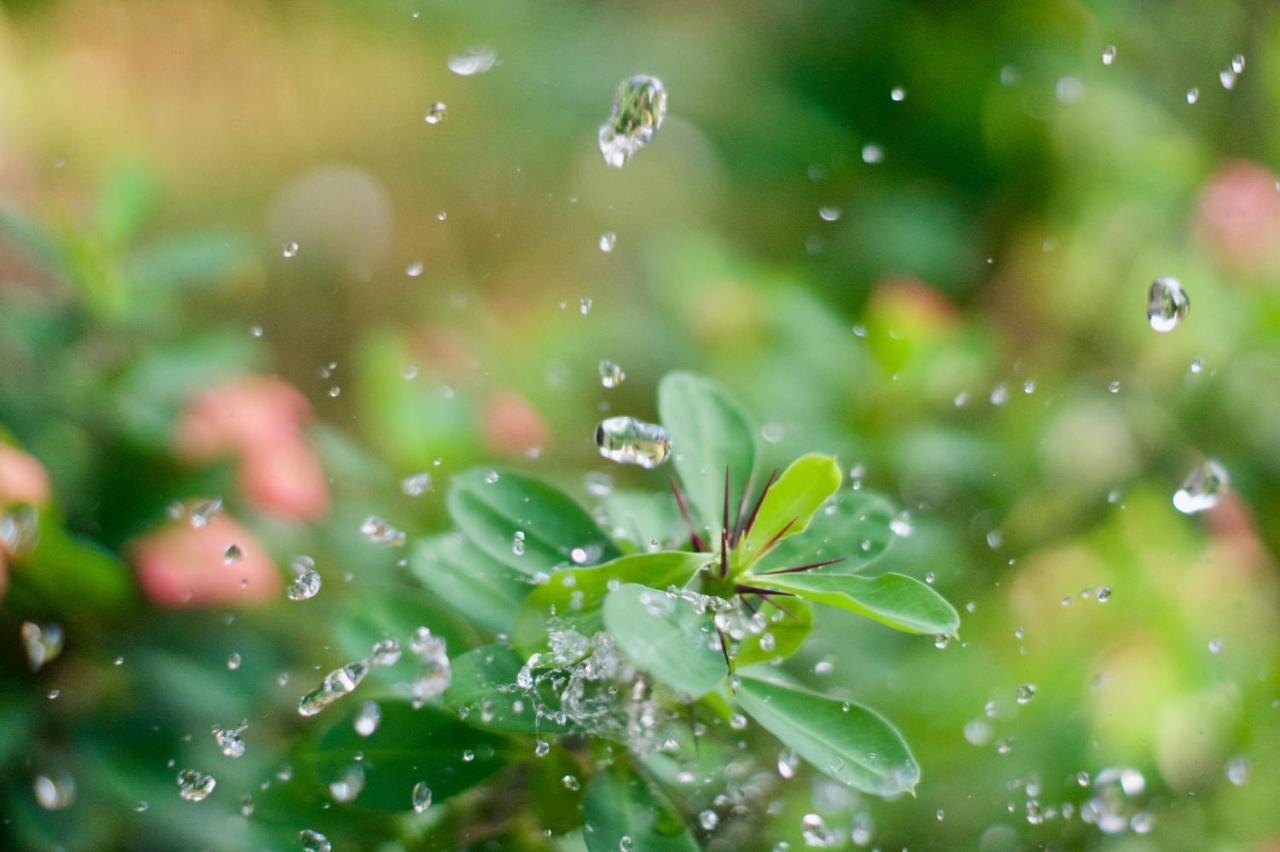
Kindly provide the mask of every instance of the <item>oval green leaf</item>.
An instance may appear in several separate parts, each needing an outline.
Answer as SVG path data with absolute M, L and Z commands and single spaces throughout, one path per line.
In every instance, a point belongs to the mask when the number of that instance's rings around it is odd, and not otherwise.
M 670 585 L 683 586 L 708 559 L 708 555 L 679 551 L 628 555 L 601 565 L 567 570 L 557 573 L 528 596 L 517 614 L 513 635 L 513 645 L 525 654 L 545 650 L 548 622 L 554 617 L 562 627 L 570 627 L 589 637 L 604 628 L 601 607 L 611 587 L 631 582 L 664 588 Z
M 671 440 L 674 465 L 688 500 L 692 516 L 712 542 L 718 542 L 722 519 L 726 468 L 730 474 L 730 512 L 735 512 L 754 471 L 757 453 L 755 432 L 748 417 L 719 384 L 707 378 L 684 372 L 666 374 L 658 386 L 658 404 L 660 419 Z
M 770 487 L 763 500 L 751 528 L 744 537 L 740 547 L 740 565 L 749 566 L 760 558 L 770 544 L 805 531 L 814 515 L 840 487 L 842 477 L 840 469 L 834 457 L 820 454 L 809 454 L 796 459 Z
M 537 479 L 513 472 L 498 472 L 498 480 L 490 482 L 494 471 L 471 469 L 454 477 L 447 496 L 448 511 L 460 530 L 482 551 L 513 569 L 528 575 L 552 572 L 573 562 L 571 554 L 576 547 L 591 553 L 591 563 L 607 561 L 620 555 L 617 548 L 584 509 L 561 491 Z M 512 544 L 518 532 L 524 534 L 523 553 L 518 556 Z
M 761 607 L 767 614 L 768 627 L 763 633 L 749 636 L 739 645 L 733 659 L 735 667 L 743 667 L 756 663 L 765 663 L 788 658 L 799 650 L 810 633 L 813 622 L 812 604 L 798 597 L 775 603 L 763 603 Z M 773 636 L 773 648 L 767 651 L 760 645 L 765 634 Z
M 451 662 L 452 675 L 450 685 L 443 697 L 444 704 L 458 713 L 467 724 L 487 730 L 514 733 L 562 733 L 568 725 L 558 724 L 550 718 L 538 718 L 535 704 L 559 707 L 559 701 L 549 686 L 537 702 L 516 687 L 517 675 L 523 666 L 523 659 L 511 648 L 497 644 L 479 647 L 453 658 Z
M 890 526 L 894 513 L 893 504 L 881 495 L 870 492 L 847 489 L 839 492 L 814 514 L 805 535 L 786 538 L 773 548 L 753 567 L 756 572 L 776 568 L 795 566 L 840 558 L 839 563 L 820 569 L 822 573 L 854 573 L 864 568 L 883 553 L 895 538 Z
M 411 571 L 424 587 L 470 620 L 496 633 L 510 631 L 521 603 L 532 588 L 522 576 L 480 550 L 461 535 L 447 534 L 421 541 L 414 548 L 410 562 Z
M 595 777 L 589 785 L 583 806 L 584 827 L 583 839 L 589 852 L 616 852 L 623 847 L 646 852 L 696 852 L 698 847 L 681 818 L 667 799 L 646 780 L 625 766 L 619 764 Z M 624 838 L 630 838 L 630 845 L 624 847 Z
M 856 575 L 833 574 L 795 573 L 757 576 L 749 578 L 753 585 L 792 593 L 812 601 L 849 610 L 907 633 L 955 636 L 959 628 L 959 615 L 949 602 L 928 585 L 902 574 L 891 573 L 872 578 Z
M 870 794 L 889 796 L 912 791 L 919 780 L 919 768 L 902 736 L 887 720 L 868 708 L 754 676 L 743 675 L 737 697 L 738 703 L 762 726 L 823 773 L 851 787 Z
M 691 603 L 645 585 L 631 583 L 622 585 L 609 593 L 603 607 L 604 624 L 616 640 L 621 651 L 634 664 L 677 691 L 696 698 L 715 688 L 727 674 L 727 667 L 710 614 L 696 612 Z

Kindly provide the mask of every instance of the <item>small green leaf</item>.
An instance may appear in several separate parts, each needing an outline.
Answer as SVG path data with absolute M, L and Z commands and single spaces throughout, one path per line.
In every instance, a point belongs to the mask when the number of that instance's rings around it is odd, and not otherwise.
M 515 689 L 517 674 L 524 665 L 521 656 L 508 647 L 494 644 L 474 649 L 451 659 L 452 679 L 443 697 L 444 704 L 455 711 L 467 710 L 464 721 L 468 724 L 488 730 L 515 733 L 560 733 L 568 729 L 566 725 L 558 724 L 549 718 L 538 718 L 534 701 Z M 558 700 L 549 686 L 542 702 L 548 706 L 558 706 Z
M 766 613 L 768 625 L 763 633 L 750 635 L 739 645 L 734 658 L 735 667 L 744 667 L 751 664 L 789 658 L 800 649 L 811 631 L 813 622 L 812 605 L 807 601 L 797 597 L 773 603 L 763 603 L 761 609 Z M 769 651 L 761 647 L 761 641 L 766 634 L 773 637 L 773 648 Z
M 633 583 L 623 585 L 609 593 L 603 608 L 604 623 L 625 656 L 638 666 L 677 691 L 697 698 L 716 687 L 727 674 L 727 669 L 710 614 L 696 612 L 691 603 L 648 586 Z
M 601 500 L 601 505 L 606 519 L 605 524 L 613 536 L 633 543 L 638 550 L 647 550 L 655 540 L 662 549 L 673 548 L 689 541 L 689 531 L 680 513 L 672 491 L 656 492 L 613 490 Z
M 627 767 L 619 764 L 595 777 L 589 785 L 583 806 L 584 827 L 583 838 L 589 852 L 615 852 L 627 848 L 645 852 L 696 852 L 698 847 L 681 818 L 667 799 L 646 780 Z M 629 846 L 623 839 L 630 838 Z
M 902 736 L 887 720 L 868 708 L 754 676 L 743 675 L 737 696 L 739 704 L 759 723 L 818 769 L 833 778 L 863 792 L 884 796 L 913 791 L 919 780 L 919 768 Z
M 513 645 L 525 654 L 545 649 L 548 621 L 554 617 L 562 624 L 588 636 L 604 629 L 601 607 L 611 587 L 632 582 L 663 588 L 669 585 L 683 586 L 708 559 L 707 555 L 680 551 L 628 555 L 602 565 L 567 570 L 557 573 L 528 596 L 517 615 L 513 636 Z
M 719 384 L 703 377 L 683 372 L 674 372 L 665 376 L 658 386 L 658 404 L 660 417 L 672 443 L 673 461 L 689 502 L 691 514 L 713 541 L 717 541 L 722 519 L 726 468 L 730 474 L 730 505 L 731 517 L 753 475 L 757 454 L 755 431 L 747 416 Z
M 847 489 L 838 493 L 814 514 L 805 535 L 786 538 L 773 548 L 752 569 L 758 573 L 763 570 L 795 566 L 840 558 L 840 563 L 820 569 L 822 573 L 853 573 L 863 568 L 884 552 L 895 537 L 890 527 L 894 512 L 893 504 L 882 496 L 871 492 Z
M 771 541 L 780 540 L 805 531 L 814 515 L 831 496 L 838 491 L 842 478 L 840 469 L 834 457 L 820 454 L 808 454 L 794 461 L 768 490 L 751 529 L 741 543 L 742 564 L 748 566 L 760 558 Z
M 299 780 L 324 796 L 329 783 L 340 778 L 353 764 L 365 770 L 365 785 L 355 801 L 335 807 L 388 812 L 411 812 L 411 790 L 416 782 L 423 781 L 430 787 L 437 803 L 478 784 L 505 766 L 507 740 L 465 725 L 454 714 L 428 706 L 416 710 L 406 701 L 381 701 L 381 723 L 373 735 L 364 738 L 355 731 L 351 719 L 359 710 L 359 701 L 351 701 L 347 713 L 298 754 L 297 761 L 300 771 Z
M 534 478 L 511 472 L 498 472 L 497 480 L 493 480 L 493 471 L 471 469 L 454 477 L 447 499 L 449 513 L 462 532 L 482 551 L 519 572 L 530 575 L 549 573 L 573 563 L 571 552 L 582 547 L 594 564 L 619 556 L 617 548 L 584 509 L 559 490 Z M 518 555 L 513 546 L 517 531 L 524 534 L 523 553 Z
M 160 181 L 155 172 L 139 161 L 117 167 L 110 175 L 102 191 L 98 205 L 97 225 L 102 236 L 110 245 L 118 246 L 128 243 L 137 237 L 154 218 L 159 207 L 160 193 Z
M 813 601 L 849 610 L 907 633 L 956 635 L 960 621 L 958 613 L 949 602 L 928 585 L 902 574 L 891 573 L 872 578 L 857 575 L 794 573 L 750 577 L 750 584 L 792 593 Z
M 511 629 L 520 605 L 532 588 L 522 576 L 484 553 L 461 535 L 453 534 L 426 539 L 416 545 L 411 556 L 410 569 L 416 578 L 431 592 L 476 623 L 494 632 L 505 632 Z

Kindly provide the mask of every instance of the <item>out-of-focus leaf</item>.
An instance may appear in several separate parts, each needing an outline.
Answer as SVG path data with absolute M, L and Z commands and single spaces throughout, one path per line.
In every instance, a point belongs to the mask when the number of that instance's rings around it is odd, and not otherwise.
M 97 227 L 103 239 L 111 246 L 121 246 L 134 240 L 154 218 L 160 200 L 160 181 L 154 172 L 140 163 L 133 163 L 116 168 L 109 177 L 99 199 L 97 215 Z
M 215 283 L 224 279 L 252 257 L 252 245 L 244 236 L 236 233 L 197 233 L 183 235 L 148 244 L 133 253 L 126 264 L 125 273 L 132 286 L 150 291 L 170 290 L 185 287 Z
M 793 598 L 775 603 L 763 602 L 760 607 L 766 614 L 768 625 L 763 633 L 750 635 L 739 645 L 734 658 L 735 667 L 789 658 L 800 649 L 811 631 L 813 623 L 812 605 L 804 599 Z M 773 648 L 767 651 L 761 644 L 765 636 L 772 636 Z
M 0 239 L 16 247 L 48 274 L 66 283 L 70 262 L 65 249 L 54 235 L 40 223 L 15 208 L 0 204 Z
M 529 575 L 554 572 L 558 568 L 574 564 L 571 554 L 576 547 L 585 551 L 592 564 L 618 557 L 619 551 L 586 511 L 561 491 L 536 479 L 513 472 L 498 472 L 497 480 L 491 481 L 495 472 L 477 468 L 463 472 L 454 478 L 447 497 L 449 513 L 462 532 L 483 552 L 516 570 Z M 523 534 L 523 553 L 517 554 L 514 543 L 517 532 Z
M 722 519 L 726 469 L 730 479 L 730 513 L 735 512 L 741 495 L 752 479 L 757 455 L 755 432 L 746 414 L 718 383 L 703 377 L 683 372 L 673 372 L 663 378 L 658 387 L 658 405 L 661 419 L 672 443 L 673 461 L 689 502 L 691 513 L 713 541 L 717 541 Z
M 353 729 L 352 716 L 359 711 L 358 703 L 298 754 L 299 783 L 309 784 L 320 795 L 327 795 L 328 784 L 342 777 L 351 766 L 362 766 L 366 775 L 363 788 L 355 801 L 334 807 L 393 812 L 412 811 L 411 793 L 415 783 L 424 782 L 431 788 L 434 802 L 441 802 L 484 781 L 504 766 L 507 740 L 463 724 L 454 714 L 427 706 L 415 711 L 407 701 L 381 702 L 381 723 L 372 735 L 364 738 Z
M 813 601 L 849 610 L 907 633 L 938 635 L 955 635 L 959 627 L 959 615 L 952 605 L 929 585 L 902 574 L 891 573 L 872 578 L 856 575 L 800 573 L 750 577 L 750 584 L 795 594 Z
M 584 826 L 583 837 L 590 852 L 615 852 L 623 848 L 653 852 L 692 852 L 698 848 L 680 816 L 666 799 L 646 780 L 627 767 L 619 764 L 595 777 L 589 785 L 583 806 Z M 624 845 L 624 838 L 630 838 L 630 846 Z
M 460 534 L 447 534 L 419 541 L 414 547 L 409 567 L 416 578 L 431 592 L 469 619 L 493 632 L 510 632 L 521 603 L 532 588 L 518 573 L 484 553 Z
M 681 516 L 675 499 L 671 492 L 653 492 L 616 490 L 611 492 L 602 499 L 602 506 L 609 531 L 614 537 L 634 543 L 639 550 L 648 550 L 655 540 L 660 548 L 671 548 L 689 541 L 689 531 Z
M 34 589 L 48 604 L 106 611 L 120 606 L 134 599 L 134 585 L 130 569 L 112 553 L 93 542 L 70 533 L 62 526 L 61 519 L 49 509 L 38 512 L 38 538 L 33 549 L 14 560 L 22 582 Z
M 498 732 L 523 733 L 560 733 L 568 728 L 549 718 L 538 718 L 534 698 L 516 687 L 517 674 L 523 666 L 523 659 L 513 649 L 500 645 L 488 645 L 474 649 L 452 659 L 452 680 L 443 698 L 445 705 L 456 711 L 466 711 L 464 721 L 470 725 Z M 559 705 L 549 687 L 539 699 L 548 704 Z
M 749 565 L 760 557 L 771 541 L 784 539 L 805 531 L 815 513 L 840 487 L 841 471 L 834 457 L 820 454 L 809 454 L 799 458 L 788 467 L 766 493 L 752 527 L 741 542 L 742 564 Z
M 890 527 L 894 512 L 893 506 L 886 498 L 874 493 L 847 489 L 839 492 L 814 514 L 805 535 L 785 538 L 752 568 L 757 572 L 777 568 L 796 566 L 840 558 L 842 562 L 820 569 L 822 573 L 852 573 L 862 569 L 885 551 L 895 537 Z
M 584 773 L 582 767 L 574 760 L 571 752 L 564 748 L 554 746 L 548 754 L 528 764 L 528 785 L 529 806 L 538 819 L 541 826 L 558 835 L 568 832 L 582 824 L 582 801 L 585 795 L 585 786 L 566 786 L 564 778 L 571 777 L 581 779 Z
M 912 791 L 919 779 L 919 768 L 902 736 L 887 720 L 864 706 L 831 698 L 806 690 L 785 685 L 753 675 L 743 675 L 736 698 L 743 709 L 780 740 L 825 774 L 863 792 L 886 796 Z
M 617 641 L 619 648 L 636 665 L 677 691 L 697 698 L 716 687 L 728 673 L 710 615 L 696 612 L 690 603 L 648 586 L 631 583 L 622 585 L 608 594 L 603 609 L 604 624 Z
M 548 623 L 553 618 L 589 637 L 604 628 L 601 606 L 610 589 L 624 583 L 639 583 L 658 588 L 684 585 L 707 560 L 706 554 L 674 551 L 628 555 L 605 564 L 559 572 L 533 591 L 525 600 L 517 616 L 513 636 L 513 645 L 522 652 L 528 653 L 545 648 Z

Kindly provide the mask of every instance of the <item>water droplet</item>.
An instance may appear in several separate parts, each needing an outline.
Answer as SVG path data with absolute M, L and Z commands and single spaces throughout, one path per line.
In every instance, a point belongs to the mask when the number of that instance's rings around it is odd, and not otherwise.
M 713 831 L 719 824 L 720 820 L 718 815 L 713 809 L 705 809 L 699 813 L 698 819 L 700 827 L 705 831 Z
M 512 549 L 512 553 L 517 556 L 523 556 L 525 552 L 525 533 L 522 531 L 516 531 L 513 536 Z
M 179 772 L 177 776 L 177 782 L 180 797 L 186 801 L 197 802 L 202 801 L 210 795 L 216 786 L 216 780 L 213 776 L 193 770 L 187 769 Z
M 1032 684 L 1025 684 L 1018 687 L 1016 691 L 1016 700 L 1018 704 L 1027 704 L 1033 699 L 1036 693 L 1036 687 Z
M 241 656 L 238 652 L 233 652 L 228 658 L 226 665 L 228 670 L 235 671 L 239 669 L 242 661 Z
M 1235 786 L 1242 786 L 1246 784 L 1249 778 L 1250 765 L 1248 759 L 1242 756 L 1237 756 L 1230 759 L 1226 765 L 1226 776 L 1230 783 Z
M 1193 105 L 1197 103 L 1199 99 L 1200 93 L 1198 87 L 1193 87 L 1188 90 L 1185 97 L 1188 104 Z
M 882 162 L 884 157 L 883 149 L 877 144 L 871 143 L 867 143 L 861 150 L 861 157 L 864 163 L 869 164 L 878 164 Z
M 33 792 L 38 806 L 47 811 L 57 811 L 66 810 L 76 799 L 76 785 L 73 777 L 69 773 L 61 772 L 50 776 L 41 774 L 36 776 L 33 781 Z
M 618 363 L 607 360 L 601 360 L 598 365 L 598 371 L 602 386 L 607 389 L 611 389 L 620 385 L 626 378 L 624 370 Z
M 1094 825 L 1105 834 L 1112 835 L 1121 834 L 1131 827 L 1131 819 L 1138 817 L 1137 806 L 1133 799 L 1145 791 L 1145 778 L 1135 769 L 1123 767 L 1109 767 L 1098 772 L 1093 781 L 1094 795 L 1082 805 L 1080 814 L 1083 821 Z
M 422 472 L 405 477 L 401 482 L 401 489 L 404 494 L 408 496 L 415 497 L 421 496 L 431 487 L 432 479 L 430 473 Z
M 387 544 L 393 546 L 403 546 L 406 540 L 406 534 L 375 515 L 371 515 L 362 522 L 360 529 L 361 534 L 370 542 L 376 544 Z
M 211 728 L 216 743 L 223 755 L 232 758 L 238 758 L 244 755 L 246 747 L 243 734 L 247 727 L 247 722 L 243 722 L 238 727 L 230 728 L 223 728 L 216 725 Z
M 634 464 L 647 469 L 655 468 L 665 462 L 670 453 L 671 447 L 666 432 L 661 426 L 627 417 L 613 417 L 603 421 L 596 427 L 596 443 L 601 456 L 617 463 Z
M 1185 514 L 1192 514 L 1208 510 L 1217 506 L 1229 483 L 1227 472 L 1217 460 L 1203 459 L 1184 481 L 1181 487 L 1173 496 L 1173 504 L 1177 510 Z
M 303 696 L 300 700 L 298 711 L 301 716 L 313 716 L 338 699 L 354 690 L 369 672 L 370 666 L 367 661 L 354 661 L 330 672 L 323 680 L 320 686 Z
M 372 735 L 377 729 L 381 720 L 381 709 L 376 701 L 366 701 L 361 704 L 359 711 L 353 720 L 353 728 L 360 736 L 367 737 Z
M 903 538 L 909 537 L 914 533 L 914 528 L 911 522 L 909 512 L 903 511 L 894 515 L 889 524 L 891 531 L 897 536 Z
M 999 407 L 1005 405 L 1009 398 L 1009 391 L 1007 385 L 1002 382 L 994 387 L 990 393 L 989 400 L 992 405 Z
M 420 781 L 413 786 L 411 798 L 413 809 L 418 813 L 424 813 L 430 806 L 432 802 L 432 791 L 425 781 Z
M 599 249 L 605 253 L 611 253 L 615 245 L 617 237 L 616 233 L 610 231 L 602 234 L 598 241 Z
M 299 251 L 299 244 L 295 242 L 288 242 L 283 247 L 282 252 L 282 256 L 287 259 L 295 257 Z
M 64 646 L 64 634 L 60 625 L 51 623 L 42 626 L 30 621 L 22 623 L 20 633 L 25 653 L 32 671 L 36 672 L 59 656 Z
M 842 209 L 835 206 L 824 206 L 819 208 L 819 215 L 822 220 L 828 222 L 836 222 L 842 217 Z
M 902 86 L 897 86 L 891 89 L 890 96 L 891 100 L 895 102 L 903 102 L 906 98 L 906 91 Z
M 408 277 L 416 278 L 421 276 L 424 270 L 424 265 L 422 261 L 413 261 L 406 266 L 405 273 Z
M 191 526 L 197 529 L 204 528 L 212 518 L 222 510 L 222 501 L 219 497 L 215 499 L 199 503 L 191 509 L 189 520 Z
M 298 837 L 303 852 L 332 852 L 332 845 L 325 835 L 317 831 L 309 829 L 306 829 L 299 832 Z
M 592 299 L 588 297 L 584 297 L 579 300 L 579 313 L 584 316 L 588 315 L 592 307 L 593 303 Z
M 434 102 L 428 109 L 424 116 L 424 122 L 430 125 L 436 125 L 443 121 L 447 115 L 447 107 L 445 103 L 441 102 Z
M 1209 640 L 1207 645 L 1209 652 L 1216 655 L 1221 653 L 1224 649 L 1225 645 L 1224 641 L 1220 638 L 1215 637 Z
M 1179 281 L 1175 278 L 1165 276 L 1156 278 L 1150 286 L 1148 299 L 1147 316 L 1151 328 L 1158 332 L 1169 332 L 1185 319 L 1189 311 L 1189 298 Z
M 1106 586 L 1101 586 L 1097 588 L 1095 595 L 1096 599 L 1099 603 L 1105 603 L 1110 600 L 1112 593 L 1111 589 Z
M 233 565 L 239 563 L 243 557 L 243 549 L 235 543 L 228 545 L 224 552 L 223 561 L 225 565 Z
M 487 72 L 493 67 L 497 60 L 496 52 L 492 49 L 487 47 L 473 47 L 461 53 L 450 56 L 447 63 L 449 70 L 460 76 L 471 76 Z
M 1007 755 L 1013 750 L 1014 738 L 1008 737 L 998 741 L 996 744 L 996 750 L 999 755 Z
M 1121 388 L 1121 384 L 1118 380 L 1114 380 L 1108 383 L 1107 389 L 1109 393 L 1115 394 L 1119 393 Z
M 357 764 L 347 768 L 340 777 L 329 783 L 329 791 L 332 798 L 339 803 L 346 803 L 356 799 L 363 788 L 365 781 L 365 772 L 362 766 Z
M 320 590 L 322 583 L 319 573 L 313 569 L 306 569 L 293 580 L 287 587 L 287 597 L 294 601 L 302 601 L 312 599 Z
M 990 739 L 992 732 L 991 725 L 983 719 L 976 718 L 966 723 L 964 730 L 964 736 L 966 741 L 972 745 L 977 746 L 985 745 Z
M 1234 89 L 1237 81 L 1237 76 L 1235 72 L 1228 68 L 1220 71 L 1219 76 L 1220 83 L 1224 90 L 1230 91 Z
M 1108 45 L 1104 50 L 1102 54 L 1102 63 L 1106 66 L 1111 66 L 1115 60 L 1117 49 L 1115 45 Z
M 421 706 L 424 702 L 437 698 L 447 690 L 451 682 L 452 676 L 451 663 L 447 654 L 447 646 L 444 638 L 433 636 L 427 627 L 418 627 L 410 640 L 410 650 L 419 658 L 419 672 L 411 687 L 415 706 Z
M 599 127 L 598 144 L 608 166 L 620 169 L 642 148 L 650 142 L 663 123 L 667 107 L 667 94 L 660 80 L 649 75 L 635 75 L 621 82 L 615 92 L 610 117 Z
M 581 784 L 578 778 L 571 774 L 566 774 L 562 779 L 562 783 L 565 788 L 571 791 L 576 791 L 581 789 Z
M 779 775 L 785 779 L 790 779 L 794 777 L 799 767 L 800 761 L 799 755 L 792 751 L 787 750 L 780 753 L 777 760 L 777 770 Z

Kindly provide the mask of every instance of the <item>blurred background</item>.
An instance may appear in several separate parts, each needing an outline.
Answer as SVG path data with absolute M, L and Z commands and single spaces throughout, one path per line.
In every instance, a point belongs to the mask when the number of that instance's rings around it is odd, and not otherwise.
M 293 848 L 299 828 L 324 826 L 339 848 L 435 847 L 480 838 L 478 848 L 578 848 L 526 814 L 502 822 L 455 802 L 425 822 L 346 812 L 306 796 L 273 810 L 253 802 L 288 784 L 298 696 L 378 637 L 428 623 L 455 650 L 480 644 L 476 629 L 418 585 L 370 517 L 415 537 L 449 528 L 441 498 L 452 474 L 476 464 L 513 466 L 552 480 L 590 506 L 602 482 L 661 490 L 669 472 L 614 467 L 594 451 L 595 422 L 616 413 L 656 420 L 654 385 L 667 369 L 697 369 L 726 383 L 758 421 L 770 466 L 811 450 L 837 453 L 854 486 L 883 492 L 905 511 L 882 567 L 926 577 L 963 612 L 962 637 L 942 649 L 827 610 L 791 670 L 816 687 L 868 703 L 899 723 L 923 769 L 917 797 L 888 802 L 858 796 L 804 770 L 738 835 L 731 822 L 698 838 L 713 848 L 803 847 L 802 816 L 819 814 L 837 848 L 1280 849 L 1273 779 L 1280 756 L 1280 616 L 1275 557 L 1280 544 L 1280 151 L 1280 10 L 1266 2 L 841 2 L 710 4 L 367 0 L 347 2 L 11 0 L 0 5 L 0 421 L 0 566 L 0 846 L 8 848 Z M 639 72 L 662 78 L 670 109 L 655 139 L 621 170 L 606 166 L 595 139 L 619 81 Z M 1170 500 L 1202 458 L 1219 460 L 1231 485 L 1212 510 L 1184 516 Z M 1179 278 L 1191 298 L 1190 316 L 1166 335 L 1146 323 L 1147 288 L 1158 275 Z M 287 601 L 288 564 L 307 554 L 325 586 L 307 605 Z M 219 788 L 199 806 L 176 796 L 173 773 L 189 766 L 214 774 Z M 1119 823 L 1080 819 L 1108 769 L 1135 772 L 1103 792 Z M 249 721 L 243 759 L 221 757 L 207 729 Z M 479 74 L 453 73 L 449 60 L 476 49 L 495 61 Z M 36 673 L 23 646 L 48 647 L 61 631 L 64 650 Z M 599 361 L 620 364 L 626 381 L 603 388 Z M 759 765 L 772 767 L 778 745 L 760 738 Z M 217 527 L 236 553 L 192 533 Z

